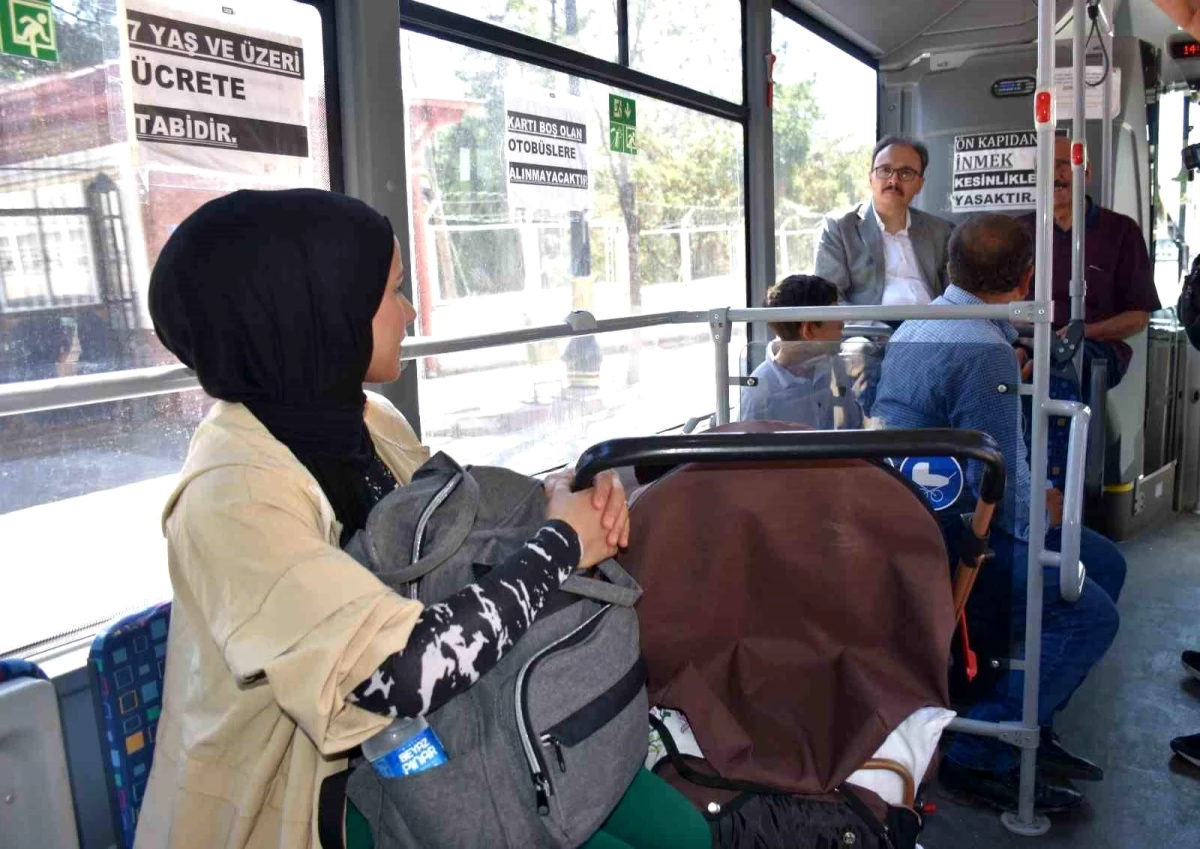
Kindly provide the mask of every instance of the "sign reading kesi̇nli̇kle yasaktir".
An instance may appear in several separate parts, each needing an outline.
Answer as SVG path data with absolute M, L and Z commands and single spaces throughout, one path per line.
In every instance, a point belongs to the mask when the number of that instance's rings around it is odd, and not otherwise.
M 301 38 L 283 31 L 271 31 L 239 21 L 236 15 L 218 18 L 160 6 L 151 0 L 127 0 L 127 23 L 131 62 L 134 124 L 143 162 L 150 165 L 191 168 L 274 177 L 289 182 L 305 179 L 309 153 L 305 54 Z
M 955 137 L 952 190 L 950 195 L 952 212 L 959 213 L 1026 210 L 1036 206 L 1036 166 L 1037 134 L 1033 131 L 1010 131 L 961 135 Z

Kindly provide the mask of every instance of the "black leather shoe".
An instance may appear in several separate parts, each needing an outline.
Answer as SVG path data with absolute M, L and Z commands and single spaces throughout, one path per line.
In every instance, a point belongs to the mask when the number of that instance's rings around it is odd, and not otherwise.
M 1019 768 L 1006 773 L 994 773 L 966 768 L 957 765 L 947 759 L 943 761 L 939 776 L 942 786 L 950 793 L 1004 811 L 1015 811 L 1018 806 L 1019 782 Z M 1038 779 L 1035 784 L 1034 795 L 1035 810 L 1039 813 L 1058 813 L 1077 808 L 1082 802 L 1084 796 L 1070 786 L 1052 783 Z
M 1193 677 L 1200 679 L 1200 651 L 1184 651 L 1182 654 L 1182 663 L 1185 670 Z
M 1190 736 L 1178 737 L 1171 742 L 1171 748 L 1174 753 L 1187 761 L 1196 767 L 1200 767 L 1200 734 Z
M 1083 758 L 1073 754 L 1063 747 L 1057 734 L 1043 727 L 1037 757 L 1037 764 L 1039 771 L 1054 777 L 1096 782 L 1104 780 L 1104 772 L 1099 766 Z

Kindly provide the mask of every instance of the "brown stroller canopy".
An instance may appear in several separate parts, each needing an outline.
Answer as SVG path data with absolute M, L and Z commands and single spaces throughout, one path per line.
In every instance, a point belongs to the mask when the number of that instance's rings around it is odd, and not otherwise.
M 645 589 L 638 607 L 643 650 L 648 663 L 651 704 L 684 710 L 707 760 L 723 777 L 805 794 L 823 794 L 837 788 L 869 759 L 902 721 L 922 706 L 948 706 L 947 677 L 954 620 L 948 559 L 938 524 L 913 488 L 891 472 L 864 460 L 684 465 L 637 493 L 631 511 L 632 545 L 619 559 Z

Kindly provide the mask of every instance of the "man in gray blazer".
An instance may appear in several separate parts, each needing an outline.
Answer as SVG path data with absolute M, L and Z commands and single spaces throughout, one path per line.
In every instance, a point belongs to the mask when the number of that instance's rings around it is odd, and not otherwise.
M 842 302 L 858 305 L 899 305 L 926 304 L 942 294 L 947 285 L 947 248 L 953 223 L 909 207 L 924 185 L 923 176 L 930 160 L 926 145 L 912 139 L 890 136 L 879 141 L 874 150 L 870 175 L 872 200 L 839 217 L 828 218 L 817 252 L 815 274 L 837 285 Z

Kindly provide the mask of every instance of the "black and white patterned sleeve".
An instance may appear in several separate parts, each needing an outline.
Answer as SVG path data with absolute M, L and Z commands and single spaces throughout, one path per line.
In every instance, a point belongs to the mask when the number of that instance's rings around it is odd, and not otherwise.
M 347 700 L 367 710 L 387 716 L 415 717 L 432 711 L 479 680 L 529 628 L 549 596 L 579 565 L 582 550 L 576 531 L 563 521 L 552 520 L 519 550 L 485 576 L 439 604 L 424 609 L 403 650 L 390 656 L 369 678 L 356 687 Z

